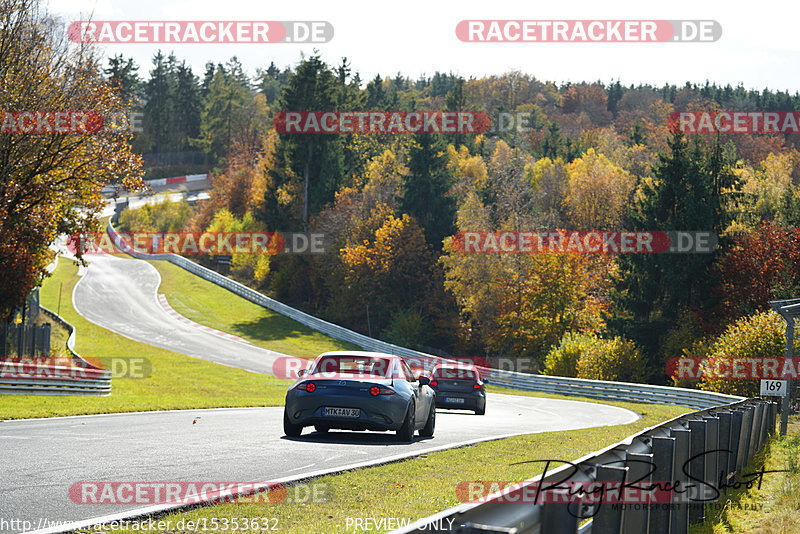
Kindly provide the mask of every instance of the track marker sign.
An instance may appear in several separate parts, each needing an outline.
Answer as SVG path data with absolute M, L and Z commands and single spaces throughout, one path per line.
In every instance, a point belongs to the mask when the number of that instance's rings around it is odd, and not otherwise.
M 762 379 L 760 382 L 760 395 L 784 397 L 788 395 L 788 381 L 784 380 L 772 380 Z

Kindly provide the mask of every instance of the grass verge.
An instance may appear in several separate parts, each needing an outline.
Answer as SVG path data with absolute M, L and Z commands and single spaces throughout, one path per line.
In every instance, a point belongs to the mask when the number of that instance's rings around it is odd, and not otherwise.
M 200 508 L 166 517 L 173 520 L 197 520 L 228 517 L 274 518 L 280 531 L 339 532 L 347 530 L 347 518 L 387 518 L 410 519 L 428 515 L 458 503 L 455 490 L 459 482 L 466 480 L 518 480 L 537 474 L 527 465 L 511 465 L 514 461 L 550 458 L 572 459 L 620 440 L 630 434 L 685 412 L 683 407 L 646 405 L 630 403 L 605 402 L 644 413 L 643 419 L 627 425 L 519 436 L 431 454 L 387 465 L 323 477 L 315 481 L 327 497 L 325 502 L 283 502 L 275 505 L 253 504 L 219 505 Z M 107 397 L 58 397 L 2 396 L 0 418 L 13 418 L 152 410 L 265 405 L 282 405 L 285 384 L 276 384 L 274 379 L 196 359 L 133 341 L 88 322 L 76 313 L 69 298 L 78 279 L 76 266 L 64 261 L 41 290 L 42 304 L 53 309 L 62 290 L 62 316 L 78 328 L 76 351 L 87 357 L 102 358 L 112 354 L 135 355 L 149 359 L 153 364 L 152 376 L 143 379 L 115 378 L 113 395 Z M 316 339 L 313 332 L 298 345 L 287 340 L 297 327 L 274 323 L 272 317 L 258 316 L 253 309 L 242 314 L 243 303 L 268 312 L 202 280 L 211 287 L 197 286 L 191 293 L 202 296 L 180 310 L 179 298 L 170 302 L 176 310 L 198 322 L 209 309 L 218 314 L 216 321 L 204 324 L 246 337 L 264 331 L 253 324 L 279 324 L 279 333 L 261 337 L 258 344 L 277 350 L 270 342 L 284 343 L 311 356 L 322 351 L 327 339 Z M 167 273 L 162 263 L 163 292 L 181 295 L 198 279 L 188 273 Z M 220 305 L 220 295 L 210 295 L 208 289 L 216 289 L 238 302 Z M 513 391 L 526 396 L 560 397 L 538 393 Z M 234 324 L 224 317 L 237 317 Z M 496 392 L 512 393 L 497 387 Z
M 794 416 L 790 422 L 786 436 L 773 439 L 760 451 L 743 471 L 745 473 L 756 473 L 762 470 L 779 472 L 764 474 L 761 485 L 754 485 L 750 489 L 745 485 L 737 490 L 732 491 L 715 503 L 706 507 L 706 521 L 701 525 L 692 526 L 689 534 L 731 534 L 745 532 L 749 534 L 795 534 L 800 532 L 800 452 L 800 417 Z
M 39 396 L 29 395 L 0 395 L 0 419 L 10 419 L 140 411 L 223 407 L 278 406 L 283 404 L 286 388 L 290 382 L 213 363 L 134 341 L 93 324 L 76 313 L 71 302 L 72 291 L 78 280 L 77 267 L 68 260 L 62 259 L 54 275 L 46 280 L 40 291 L 41 304 L 52 310 L 56 309 L 61 290 L 61 316 L 76 327 L 76 351 L 84 357 L 103 359 L 111 356 L 144 358 L 151 363 L 152 373 L 146 378 L 113 377 L 112 395 L 106 397 Z
M 325 495 L 325 502 L 283 502 L 276 504 L 253 503 L 221 504 L 199 507 L 179 513 L 166 514 L 157 519 L 172 521 L 172 532 L 190 532 L 186 522 L 211 525 L 213 519 L 230 521 L 235 517 L 241 524 L 246 517 L 249 523 L 255 519 L 258 527 L 268 524 L 281 532 L 324 533 L 378 531 L 384 530 L 371 523 L 369 528 L 355 528 L 354 519 L 409 521 L 429 515 L 460 503 L 455 490 L 460 482 L 478 480 L 521 480 L 538 475 L 537 467 L 530 464 L 511 465 L 515 462 L 527 460 L 558 459 L 571 460 L 619 441 L 631 434 L 686 412 L 688 408 L 619 402 L 611 404 L 645 413 L 640 420 L 626 425 L 524 435 L 433 453 L 402 461 L 318 478 L 312 484 Z M 299 492 L 291 484 L 287 489 L 287 496 L 303 495 L 308 486 L 298 486 L 304 490 Z M 184 528 L 176 528 L 182 519 Z M 265 523 L 264 518 L 270 518 L 273 522 Z M 127 529 L 136 530 L 132 523 Z M 261 527 L 255 531 L 267 531 Z
M 175 311 L 197 323 L 239 336 L 260 347 L 302 358 L 314 358 L 322 352 L 334 350 L 363 350 L 353 344 L 334 339 L 311 329 L 293 320 L 251 302 L 219 286 L 166 261 L 149 261 L 159 272 L 162 278 L 159 292 L 165 295 L 170 305 Z

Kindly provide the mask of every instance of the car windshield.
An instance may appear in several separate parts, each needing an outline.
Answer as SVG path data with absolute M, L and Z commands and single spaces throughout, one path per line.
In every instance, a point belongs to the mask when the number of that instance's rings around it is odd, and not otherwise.
M 317 374 L 325 374 L 368 375 L 386 377 L 392 367 L 391 363 L 392 359 L 379 357 L 339 355 L 322 357 L 316 362 L 312 373 Z

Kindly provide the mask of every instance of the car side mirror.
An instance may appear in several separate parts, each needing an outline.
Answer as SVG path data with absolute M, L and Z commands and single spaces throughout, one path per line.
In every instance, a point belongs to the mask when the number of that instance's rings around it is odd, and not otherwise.
M 298 372 L 298 378 L 301 377 L 306 374 L 306 370 L 304 369 L 300 369 Z
M 418 378 L 420 385 L 429 385 L 430 383 L 430 378 L 425 376 L 421 376 Z

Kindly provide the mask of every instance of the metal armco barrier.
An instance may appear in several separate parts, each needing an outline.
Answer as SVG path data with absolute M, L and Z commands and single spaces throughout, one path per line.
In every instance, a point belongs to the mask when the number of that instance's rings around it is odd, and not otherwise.
M 442 358 L 377 340 L 323 320 L 291 307 L 268 297 L 242 284 L 176 254 L 149 254 L 137 252 L 132 248 L 117 233 L 109 220 L 107 231 L 117 248 L 136 258 L 147 260 L 166 260 L 204 279 L 214 283 L 250 301 L 294 320 L 306 326 L 336 339 L 349 342 L 359 346 L 367 350 L 399 355 L 411 360 L 430 366 L 443 360 Z
M 520 534 L 686 534 L 690 524 L 704 520 L 705 503 L 716 501 L 734 484 L 746 465 L 774 433 L 777 419 L 777 404 L 759 399 L 749 399 L 722 406 L 693 412 L 640 432 L 614 445 L 590 454 L 538 477 L 524 481 L 487 496 L 478 495 L 480 502 L 468 502 L 420 520 L 393 533 L 402 534 L 417 532 L 456 532 L 462 534 L 495 533 Z M 652 491 L 657 496 L 649 501 L 640 497 Z M 583 502 L 576 488 L 585 488 Z M 585 519 L 591 519 L 578 528 Z
M 644 403 L 679 405 L 695 408 L 708 408 L 742 400 L 743 397 L 699 390 L 643 384 L 592 380 L 520 373 L 491 369 L 487 382 L 495 385 L 516 389 L 611 400 L 621 400 Z
M 504 387 L 565 395 L 614 400 L 627 400 L 645 403 L 682 405 L 694 408 L 705 408 L 742 400 L 742 397 L 689 389 L 618 382 L 608 382 L 527 374 L 495 369 L 480 368 L 488 383 Z M 399 346 L 372 338 L 320 319 L 270 298 L 246 286 L 176 254 L 146 254 L 135 251 L 119 236 L 109 220 L 107 231 L 118 248 L 139 259 L 169 261 L 250 301 L 294 320 L 312 329 L 336 339 L 352 343 L 367 350 L 398 355 L 427 369 L 446 359 Z
M 40 310 L 65 327 L 70 333 L 66 346 L 71 356 L 70 365 L 42 364 L 33 360 L 21 366 L 4 365 L 0 359 L 0 394 L 25 395 L 98 396 L 108 396 L 111 392 L 111 372 L 100 368 L 89 362 L 75 352 L 75 328 L 69 323 L 55 313 L 41 306 Z M 13 372 L 8 372 L 10 367 Z
M 702 409 L 640 432 L 614 445 L 593 453 L 538 477 L 522 482 L 477 502 L 468 502 L 419 521 L 394 533 L 427 532 L 447 532 L 452 519 L 452 530 L 461 534 L 494 533 L 520 534 L 529 533 L 552 534 L 687 534 L 690 521 L 702 520 L 704 512 L 703 498 L 713 500 L 719 480 L 731 483 L 774 431 L 778 405 L 761 400 L 690 389 L 620 382 L 611 382 L 527 374 L 495 369 L 480 368 L 487 382 L 502 387 L 600 399 L 679 405 Z M 172 254 L 146 254 L 135 251 L 118 235 L 109 220 L 108 232 L 118 248 L 137 258 L 169 261 L 244 298 L 336 339 L 352 343 L 365 349 L 399 355 L 428 367 L 446 359 L 377 340 L 320 319 L 290 307 L 178 255 Z M 670 483 L 678 489 L 667 503 L 630 503 L 622 502 L 587 505 L 568 502 L 573 494 L 564 483 L 587 483 L 605 482 L 619 491 L 636 483 Z M 540 494 L 551 493 L 547 503 L 525 498 L 538 490 Z M 587 517 L 592 519 L 578 527 Z

